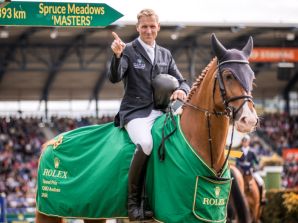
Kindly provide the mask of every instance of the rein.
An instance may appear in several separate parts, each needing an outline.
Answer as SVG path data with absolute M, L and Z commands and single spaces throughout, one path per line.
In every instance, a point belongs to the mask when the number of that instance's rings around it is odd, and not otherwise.
M 162 161 L 166 160 L 165 159 L 165 141 L 171 136 L 172 136 L 177 129 L 177 126 L 175 121 L 174 118 L 173 112 L 172 105 L 170 104 L 167 109 L 166 113 L 166 117 L 163 124 L 162 133 L 162 140 L 160 145 L 159 146 L 158 151 L 159 159 Z M 173 123 L 174 128 L 169 134 L 165 136 L 165 126 L 169 118 L 170 118 L 172 123 Z

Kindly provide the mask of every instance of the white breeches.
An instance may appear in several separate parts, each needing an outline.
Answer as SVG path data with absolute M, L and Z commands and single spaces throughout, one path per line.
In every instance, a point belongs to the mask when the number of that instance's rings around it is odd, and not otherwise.
M 254 178 L 257 182 L 259 186 L 264 186 L 264 182 L 263 179 L 258 172 L 254 172 L 253 175 Z
M 161 111 L 156 110 L 152 110 L 148 117 L 142 118 L 137 118 L 130 121 L 125 125 L 125 129 L 126 129 L 130 138 L 135 145 L 139 144 L 142 147 L 143 151 L 146 155 L 150 155 L 152 150 L 153 145 L 153 141 L 151 133 L 151 129 L 156 119 L 163 114 Z

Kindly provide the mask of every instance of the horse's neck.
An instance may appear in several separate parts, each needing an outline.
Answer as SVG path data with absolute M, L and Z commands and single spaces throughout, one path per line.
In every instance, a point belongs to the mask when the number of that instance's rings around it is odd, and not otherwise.
M 208 125 L 208 118 L 206 114 L 193 108 L 186 106 L 183 111 L 181 118 L 181 128 L 186 138 L 191 145 L 207 164 L 209 167 L 213 167 L 214 170 L 218 172 L 222 166 L 225 158 L 224 153 L 226 139 L 228 131 L 229 122 L 226 116 L 221 116 L 209 115 L 210 127 L 210 131 L 212 142 L 212 152 L 210 151 Z M 195 105 L 201 108 L 207 109 L 212 112 L 214 108 L 213 107 L 213 85 L 212 79 L 207 80 L 206 76 L 201 85 L 197 90 L 198 92 L 191 98 L 190 103 Z M 211 152 L 213 161 L 211 165 L 211 163 Z

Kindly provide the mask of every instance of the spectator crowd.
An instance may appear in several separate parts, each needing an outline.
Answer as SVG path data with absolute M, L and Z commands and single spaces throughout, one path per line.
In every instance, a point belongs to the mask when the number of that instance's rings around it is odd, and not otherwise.
M 285 148 L 298 148 L 298 116 L 292 116 L 285 114 L 267 114 L 262 117 L 260 124 L 260 129 L 270 140 L 273 144 L 279 155 L 282 155 L 282 150 Z
M 34 194 L 35 194 L 36 176 L 36 172 L 38 164 L 38 158 L 41 146 L 46 140 L 40 129 L 41 120 L 37 118 L 18 118 L 4 117 L 0 119 L 0 194 L 6 197 L 7 205 L 12 208 L 29 207 L 34 205 L 35 201 Z
M 35 207 L 35 193 L 37 170 L 39 157 L 41 150 L 41 145 L 48 140 L 42 130 L 42 127 L 47 126 L 56 134 L 74 129 L 83 126 L 104 123 L 112 121 L 113 117 L 107 117 L 105 116 L 99 119 L 89 117 L 85 117 L 78 119 L 52 117 L 49 123 L 44 123 L 41 118 L 26 118 L 4 117 L 0 117 L 0 195 L 5 196 L 7 203 L 7 207 L 16 209 L 18 208 Z
M 277 153 L 278 155 L 283 156 L 283 150 L 293 148 L 298 148 L 298 116 L 291 116 L 287 114 L 266 114 L 261 121 L 260 129 L 268 139 L 272 142 L 273 148 Z M 284 161 L 284 167 L 282 183 L 285 188 L 291 188 L 298 187 L 298 173 L 297 175 L 298 167 L 298 153 L 292 155 L 285 158 Z

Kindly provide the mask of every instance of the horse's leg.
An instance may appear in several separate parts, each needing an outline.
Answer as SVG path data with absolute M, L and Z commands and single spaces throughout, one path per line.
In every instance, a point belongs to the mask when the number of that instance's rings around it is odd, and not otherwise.
M 62 218 L 49 216 L 42 214 L 38 212 L 36 212 L 36 219 L 35 223 L 64 223 L 64 220 Z
M 250 176 L 245 176 L 246 179 L 245 180 L 246 187 L 245 192 L 249 206 L 250 212 L 252 217 L 252 221 L 253 223 L 257 223 L 259 219 L 259 218 L 260 198 L 257 184 L 254 179 L 249 177 Z
M 257 223 L 258 223 L 260 218 L 260 213 L 261 215 L 260 210 L 261 207 L 260 202 L 261 198 L 259 197 L 261 196 L 259 190 L 258 185 L 255 179 L 253 179 L 253 183 L 252 190 L 253 195 L 255 204 L 254 211 L 255 211 L 254 220 Z
M 84 219 L 84 223 L 106 223 L 106 220 L 105 219 L 95 220 L 88 219 Z
M 249 211 L 249 206 L 244 193 L 244 181 L 242 175 L 238 169 L 234 166 L 231 165 L 231 174 L 234 179 L 232 183 L 231 192 L 229 201 L 232 206 L 232 211 L 235 213 L 233 213 L 236 217 L 237 222 L 246 223 L 251 223 L 251 217 Z M 230 220 L 233 222 L 233 219 Z

